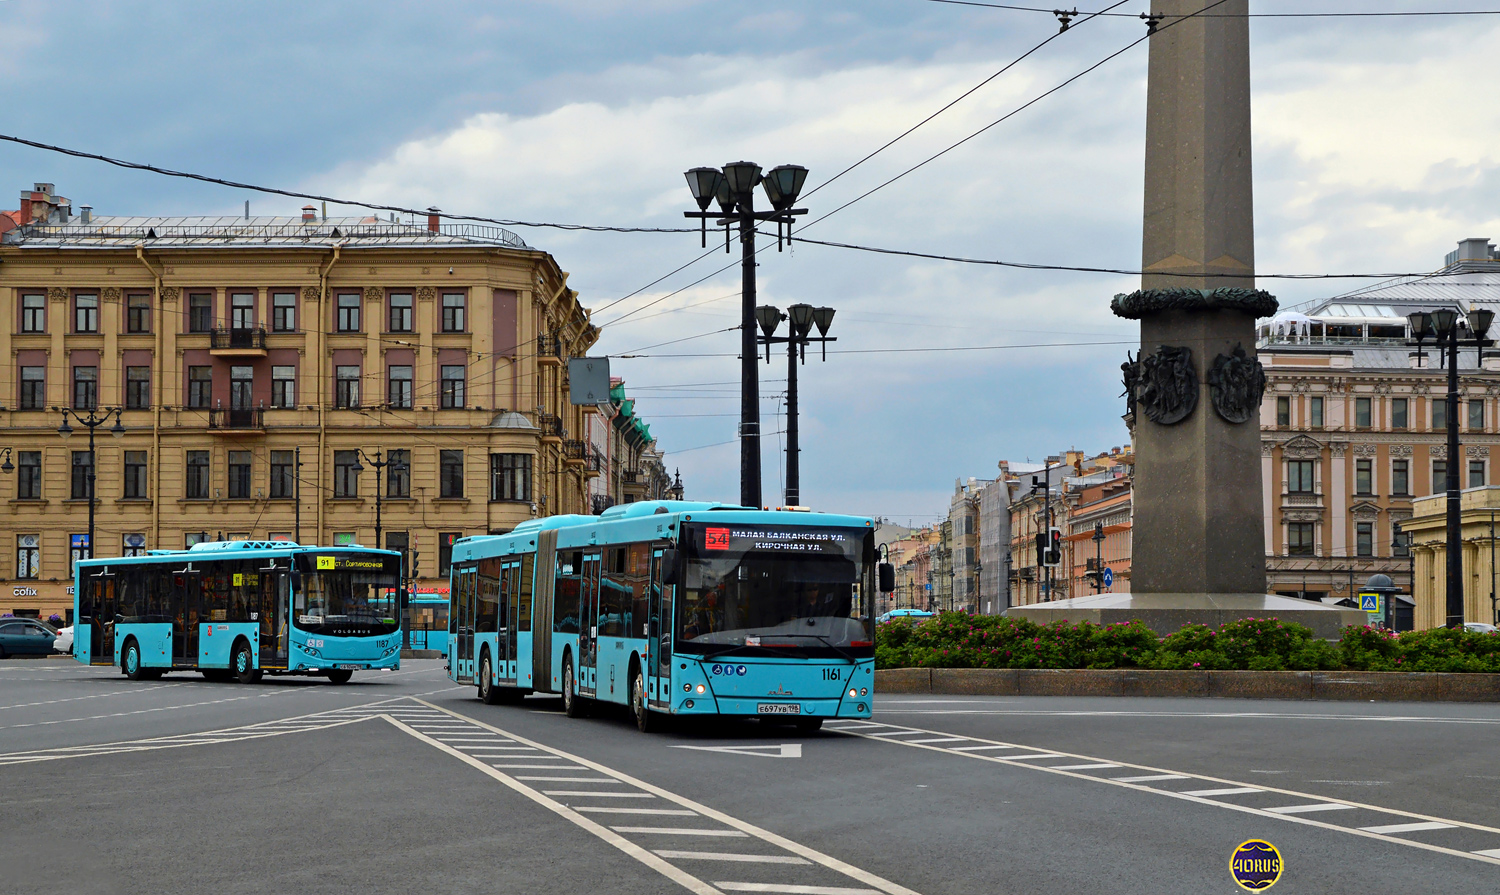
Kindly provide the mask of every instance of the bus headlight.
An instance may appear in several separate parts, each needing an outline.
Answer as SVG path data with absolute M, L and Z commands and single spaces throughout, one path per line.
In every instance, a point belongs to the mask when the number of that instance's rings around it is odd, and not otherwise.
M 851 688 L 848 692 L 848 696 L 851 698 L 855 698 L 859 695 L 856 689 Z
M 860 696 L 865 696 L 869 694 L 867 688 L 860 688 Z
M 861 703 L 856 706 L 856 710 L 859 712 L 863 712 L 866 710 L 866 706 L 862 703 Z
M 704 684 L 697 684 L 695 690 L 695 692 L 700 695 L 706 693 L 706 688 Z
M 684 687 L 684 692 L 691 692 L 691 685 L 685 682 Z

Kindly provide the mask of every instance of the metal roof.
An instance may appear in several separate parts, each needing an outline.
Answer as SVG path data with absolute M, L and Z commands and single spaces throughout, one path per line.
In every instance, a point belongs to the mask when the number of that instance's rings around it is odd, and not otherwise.
M 34 224 L 7 231 L 0 239 L 3 244 L 27 247 L 78 249 L 121 249 L 144 244 L 150 248 L 232 248 L 295 247 L 326 248 L 338 244 L 348 247 L 417 247 L 497 246 L 521 249 L 530 248 L 519 235 L 500 227 L 469 223 L 442 223 L 438 232 L 429 231 L 424 222 L 394 222 L 373 217 L 339 217 L 304 221 L 301 217 L 176 216 L 94 216 L 85 224 L 78 216 L 65 223 Z

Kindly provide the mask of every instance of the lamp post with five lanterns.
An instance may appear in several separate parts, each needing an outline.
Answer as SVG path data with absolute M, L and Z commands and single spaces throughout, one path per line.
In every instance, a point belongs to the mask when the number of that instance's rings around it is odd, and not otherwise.
M 113 416 L 114 424 L 109 430 L 111 435 L 118 439 L 127 433 L 121 421 L 122 408 L 91 408 L 84 412 L 74 409 L 62 408 L 63 420 L 56 433 L 66 441 L 74 432 L 69 423 L 69 415 L 80 425 L 87 427 L 89 440 L 88 448 L 89 460 L 86 477 L 88 512 L 87 558 L 92 558 L 95 544 L 95 492 L 96 474 L 95 429 L 105 424 Z

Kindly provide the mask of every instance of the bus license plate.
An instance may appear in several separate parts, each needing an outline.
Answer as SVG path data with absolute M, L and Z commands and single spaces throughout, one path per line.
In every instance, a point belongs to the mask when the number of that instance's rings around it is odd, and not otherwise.
M 759 714 L 788 714 L 795 715 L 800 714 L 800 705 L 796 704 L 759 704 L 757 710 Z
M 342 664 L 335 666 L 339 669 L 344 670 L 360 670 L 363 666 L 355 664 Z

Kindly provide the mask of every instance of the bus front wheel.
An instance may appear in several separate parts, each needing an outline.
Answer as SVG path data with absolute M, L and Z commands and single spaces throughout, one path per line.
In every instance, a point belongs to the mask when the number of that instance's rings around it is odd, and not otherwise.
M 253 657 L 248 644 L 242 641 L 236 646 L 231 663 L 231 673 L 236 681 L 243 684 L 255 683 L 261 677 L 254 665 Z
M 584 716 L 585 712 L 582 698 L 575 691 L 575 676 L 571 656 L 564 660 L 562 679 L 562 693 L 565 715 L 570 718 L 579 718 Z
M 336 684 L 346 684 L 352 677 L 352 670 L 346 669 L 336 669 L 328 671 L 328 678 L 331 683 Z
M 481 661 L 479 679 L 477 686 L 478 690 L 478 698 L 487 705 L 494 705 L 501 701 L 499 692 L 493 683 L 491 660 L 487 651 Z

